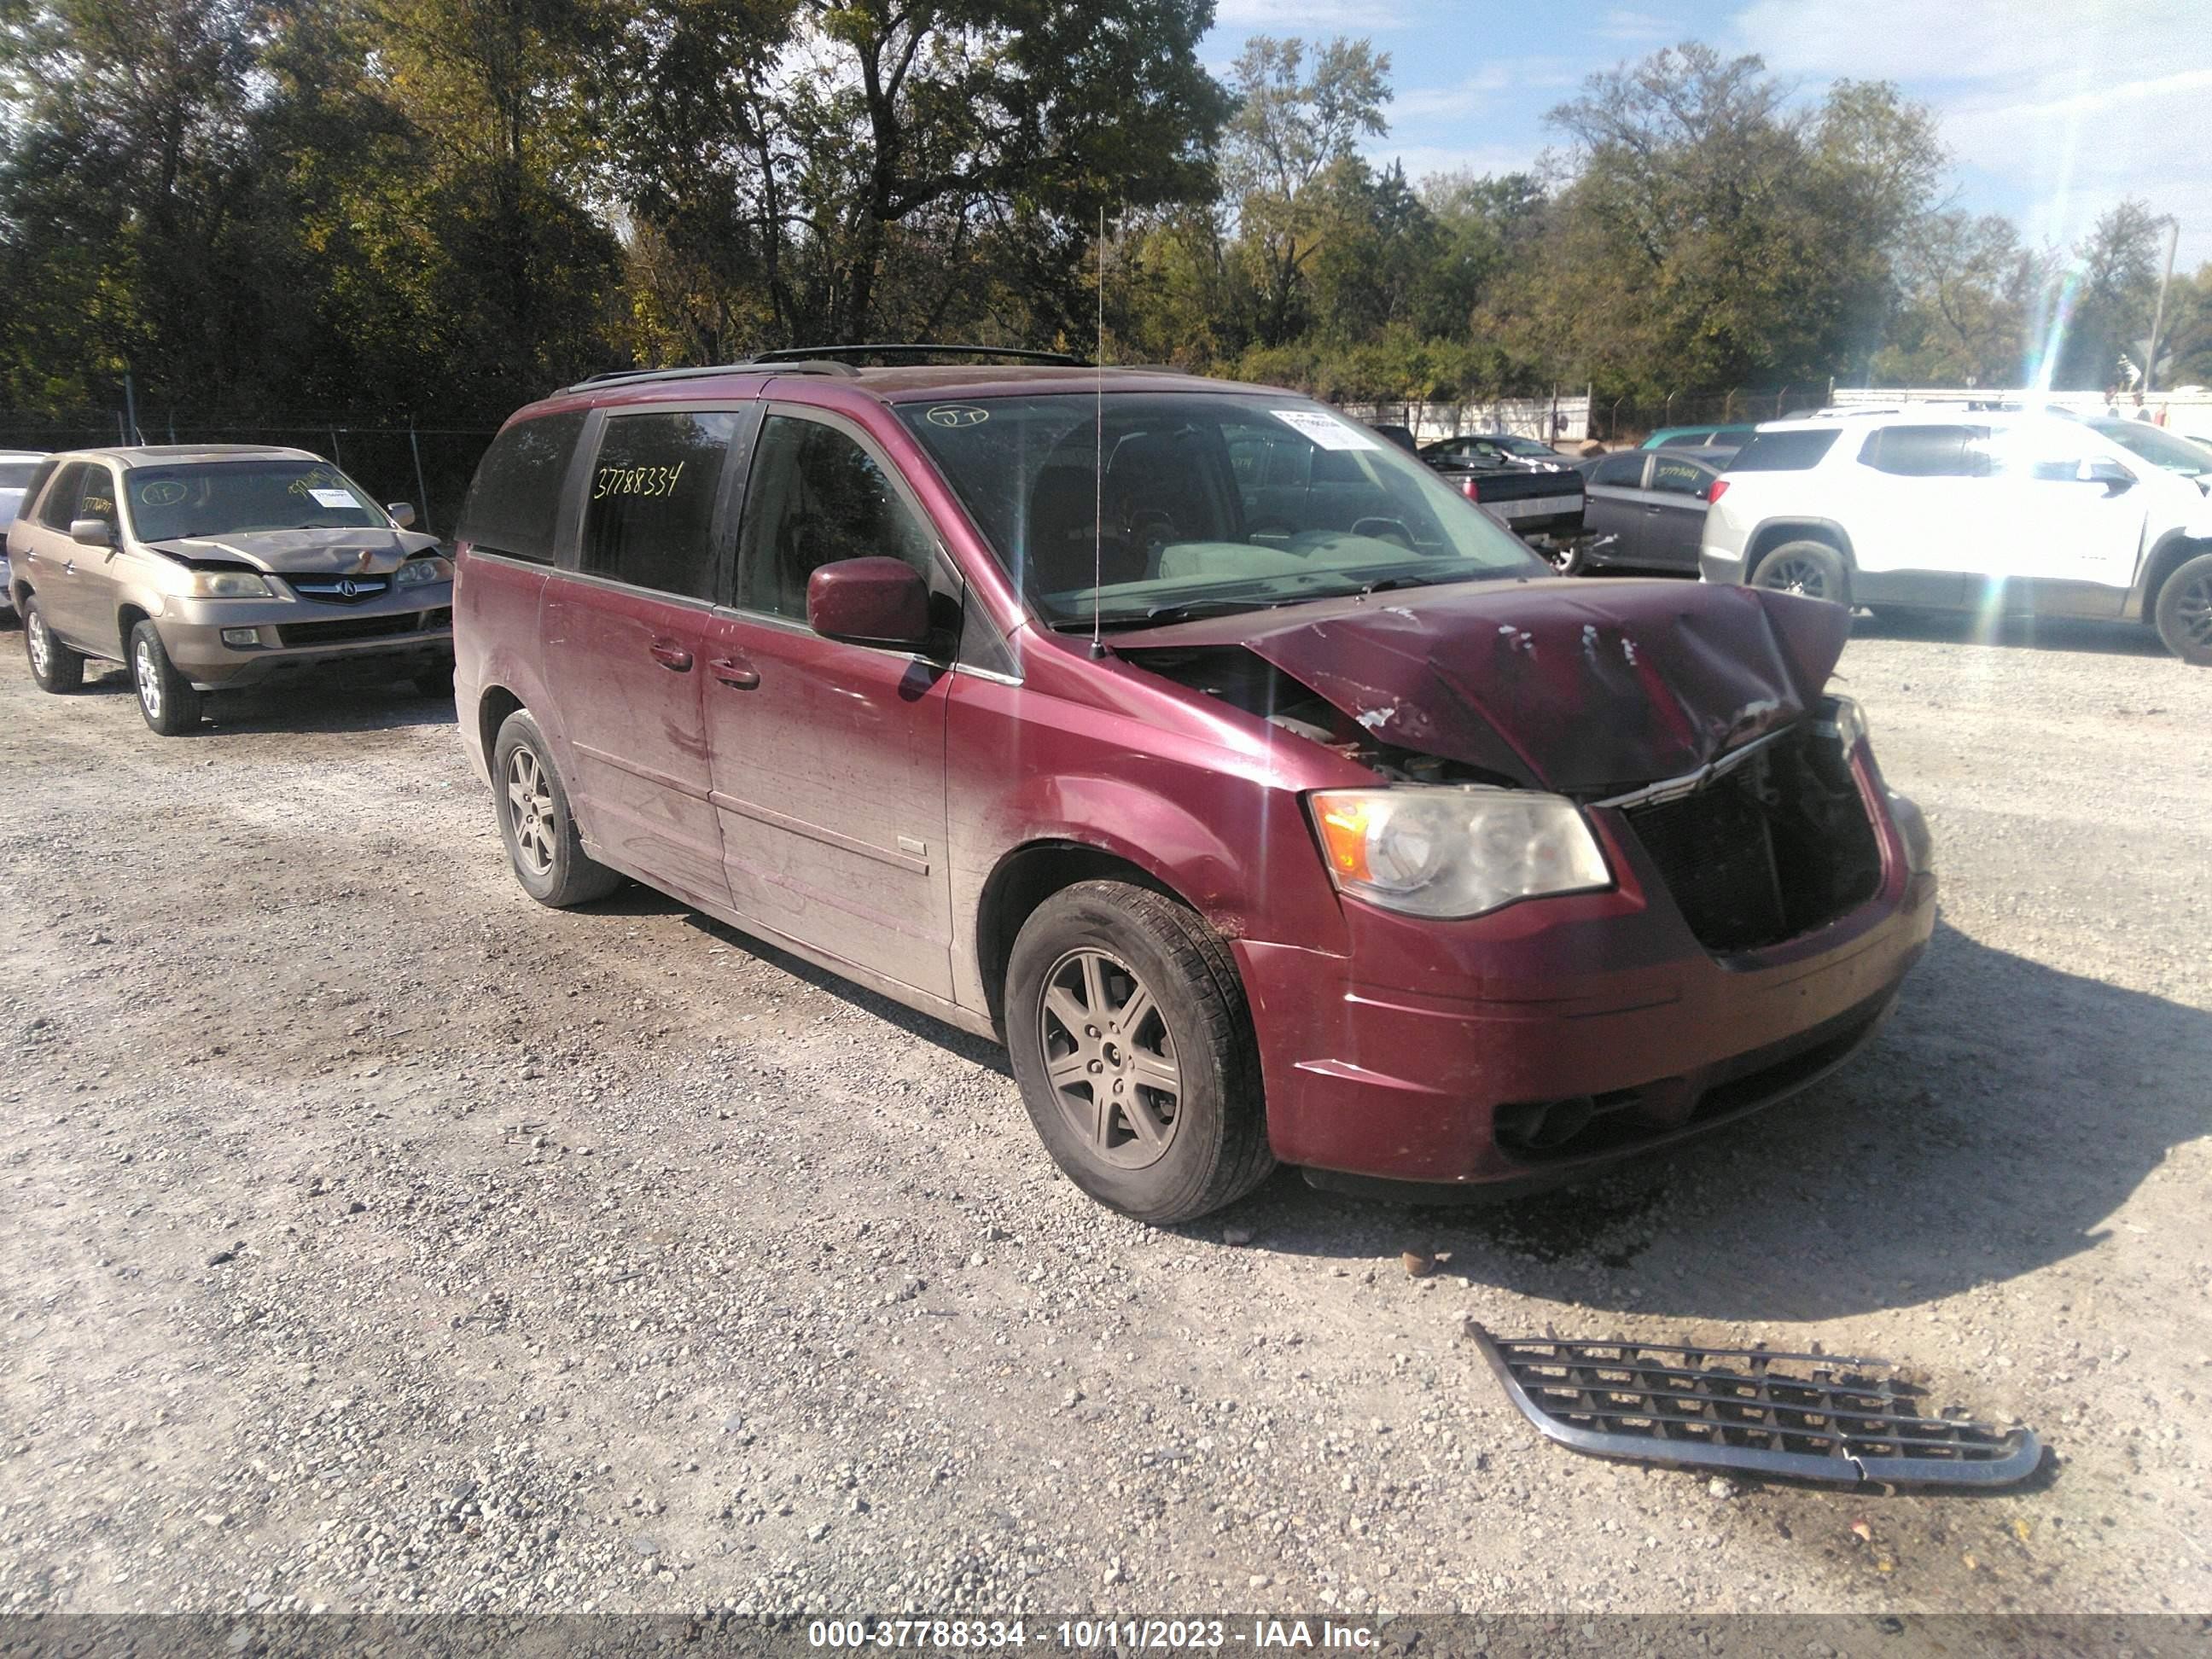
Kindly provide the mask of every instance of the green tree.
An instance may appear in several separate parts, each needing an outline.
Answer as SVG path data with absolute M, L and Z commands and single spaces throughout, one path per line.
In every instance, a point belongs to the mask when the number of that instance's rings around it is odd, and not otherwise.
M 1360 187 L 1357 140 L 1388 131 L 1382 109 L 1390 99 L 1389 55 L 1375 53 L 1369 40 L 1337 39 L 1311 49 L 1301 40 L 1257 36 L 1248 40 L 1231 71 L 1231 87 L 1238 102 L 1225 134 L 1222 168 L 1241 247 L 1253 269 L 1259 301 L 1255 331 L 1263 344 L 1277 347 L 1291 338 L 1307 321 L 1307 269 L 1331 228 L 1340 224 L 1346 197 Z

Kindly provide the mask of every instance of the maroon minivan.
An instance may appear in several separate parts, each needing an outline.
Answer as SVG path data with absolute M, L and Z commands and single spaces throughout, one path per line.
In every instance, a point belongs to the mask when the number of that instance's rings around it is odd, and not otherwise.
M 1534 1186 L 1715 1127 L 1804 1087 L 1869 1039 L 1931 933 L 1936 885 L 1922 815 L 1883 785 L 1856 706 L 1823 691 L 1849 631 L 1839 606 L 1737 586 L 1563 580 L 1401 449 L 1302 396 L 1171 374 L 991 363 L 858 369 L 838 359 L 619 375 L 575 386 L 514 416 L 483 460 L 459 532 L 455 626 L 461 723 L 523 887 L 550 906 L 592 900 L 629 877 L 901 1002 L 1006 1044 L 1036 1129 L 1068 1176 L 1106 1204 L 1162 1224 L 1194 1218 L 1245 1194 L 1280 1159 L 1325 1185 Z

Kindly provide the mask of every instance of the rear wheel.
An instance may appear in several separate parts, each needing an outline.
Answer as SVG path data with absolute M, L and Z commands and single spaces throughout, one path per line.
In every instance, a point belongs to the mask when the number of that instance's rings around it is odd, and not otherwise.
M 529 714 L 517 710 L 502 723 L 495 742 L 492 768 L 497 817 L 515 877 L 532 897 L 551 908 L 567 908 L 605 897 L 623 884 L 623 876 L 592 860 L 584 852 L 570 806 L 541 731 Z
M 62 694 L 76 690 L 82 684 L 86 658 L 62 643 L 50 630 L 37 596 L 32 594 L 25 599 L 22 612 L 27 656 L 35 682 L 49 693 Z
M 1572 576 L 1583 573 L 1590 566 L 1585 543 L 1578 541 L 1553 542 L 1542 555 L 1559 575 Z
M 2155 622 L 2160 637 L 2167 648 L 2184 661 L 2195 665 L 2212 666 L 2212 553 L 2191 559 L 2172 573 L 2161 587 L 2155 607 Z
M 1752 577 L 1753 586 L 1827 600 L 1850 606 L 1849 572 L 1839 552 L 1826 544 L 1808 539 L 1784 543 L 1762 557 Z
M 1158 1225 L 1188 1221 L 1234 1201 L 1261 1182 L 1274 1166 L 1267 1142 L 1257 1055 L 1243 994 L 1225 945 L 1201 918 L 1164 894 L 1117 881 L 1089 881 L 1052 896 L 1022 926 L 1009 961 L 1005 1017 L 1010 1053 L 1026 1107 L 1046 1148 L 1076 1186 L 1111 1207 Z
M 198 728 L 202 720 L 202 694 L 174 667 L 151 621 L 141 621 L 131 629 L 129 643 L 131 665 L 140 711 L 149 728 L 163 736 L 180 735 Z

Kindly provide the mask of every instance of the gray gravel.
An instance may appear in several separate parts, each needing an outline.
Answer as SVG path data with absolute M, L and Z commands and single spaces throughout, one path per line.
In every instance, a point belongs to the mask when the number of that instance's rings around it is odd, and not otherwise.
M 700 1608 L 855 1611 L 2212 1609 L 2206 1427 L 2211 1386 L 2212 969 L 2203 947 L 2212 885 L 2212 683 L 2118 629 L 2046 629 L 2042 642 L 1863 623 L 1841 672 L 1867 708 L 1892 781 L 1929 809 L 1947 881 L 1943 924 L 1897 1020 L 1856 1068 L 1724 1140 L 1578 1192 L 1486 1211 L 1409 1211 L 1316 1194 L 1287 1172 L 1231 1213 L 1170 1233 L 1102 1212 L 1050 1171 L 998 1054 L 634 890 L 581 914 L 544 912 L 511 881 L 446 710 L 387 691 L 221 702 L 204 734 L 165 742 L 143 730 L 118 673 L 66 700 L 0 676 L 5 1070 L 0 1095 L 0 1609 Z M 1829 1493 L 1583 1461 L 1541 1443 L 1505 1405 L 1462 1331 L 1470 1315 L 1496 1328 L 1887 1352 L 1960 1406 L 2033 1424 L 2058 1454 L 2041 1486 L 1986 1499 Z

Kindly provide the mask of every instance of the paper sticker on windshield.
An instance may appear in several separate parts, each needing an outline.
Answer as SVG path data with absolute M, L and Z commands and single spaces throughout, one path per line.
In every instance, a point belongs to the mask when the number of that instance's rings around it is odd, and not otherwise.
M 349 508 L 357 505 L 350 491 L 313 487 L 309 492 L 314 501 L 323 507 L 333 508 Z
M 941 428 L 961 428 L 982 424 L 989 419 L 988 410 L 977 406 L 966 404 L 945 404 L 932 407 L 925 412 L 924 417 L 929 423 Z
M 174 506 L 185 501 L 189 492 L 183 482 L 174 480 L 153 480 L 141 486 L 138 491 L 138 500 L 141 505 L 157 507 Z
M 1379 448 L 1380 443 L 1337 416 L 1316 410 L 1302 409 L 1275 409 L 1268 412 L 1327 450 L 1358 450 Z

